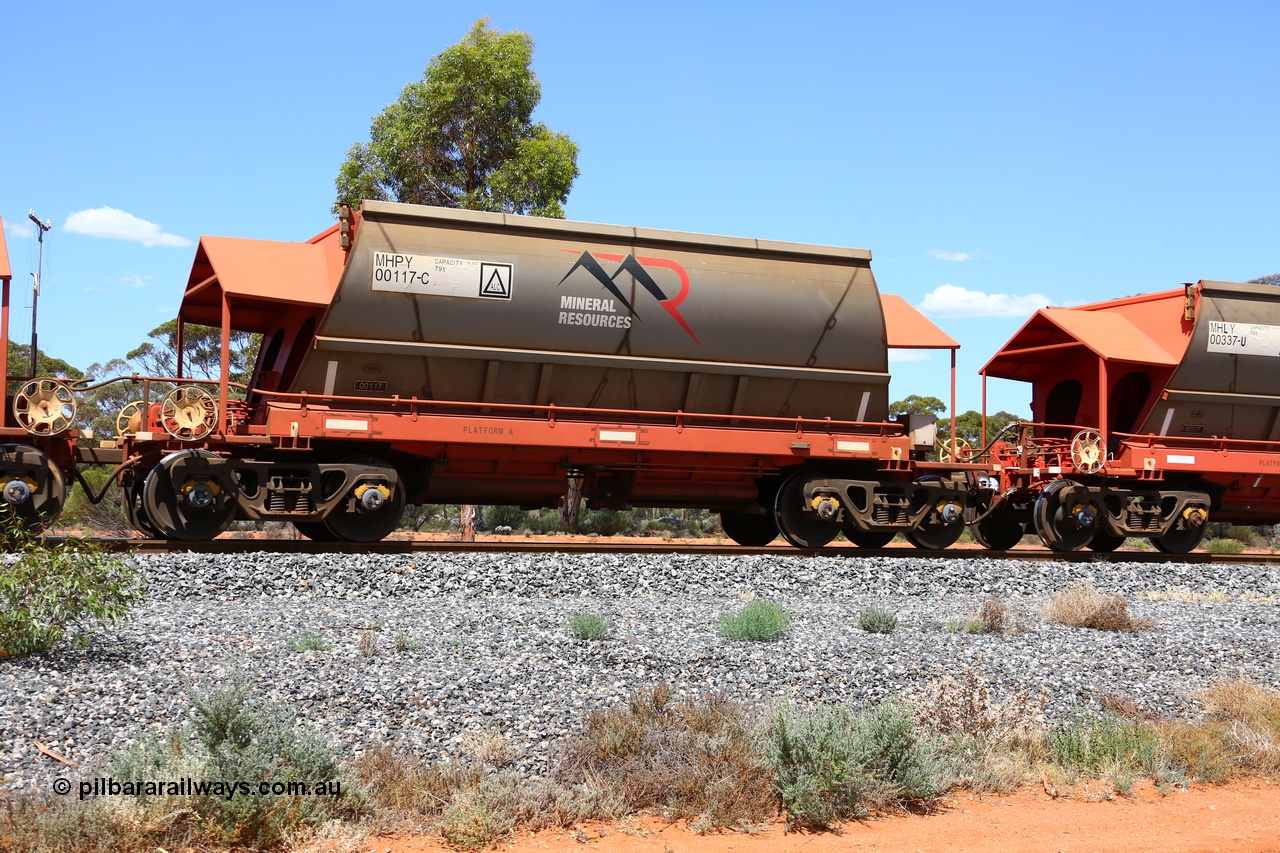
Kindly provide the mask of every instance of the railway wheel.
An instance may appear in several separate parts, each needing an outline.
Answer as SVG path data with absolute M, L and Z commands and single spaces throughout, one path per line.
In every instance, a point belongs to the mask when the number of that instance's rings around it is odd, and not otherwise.
M 346 498 L 325 517 L 323 524 L 340 540 L 364 543 L 380 541 L 397 528 L 402 517 L 406 500 L 403 486 L 398 477 L 393 488 L 386 484 L 386 472 L 392 467 L 375 457 L 352 457 L 342 464 L 368 466 L 368 474 L 354 476 Z
M 141 514 L 162 538 L 189 541 L 211 540 L 225 531 L 235 517 L 237 504 L 235 486 L 223 472 L 220 458 L 208 450 L 192 449 L 175 452 L 165 457 L 146 478 L 142 493 Z
M 1163 553 L 1172 554 L 1183 554 L 1188 553 L 1200 545 L 1207 532 L 1207 524 L 1202 524 L 1198 527 L 1189 527 L 1173 530 L 1161 537 L 1151 537 L 1150 541 L 1155 548 Z
M 860 530 L 851 525 L 844 525 L 843 531 L 847 539 L 859 548 L 874 549 L 884 548 L 896 535 L 896 531 L 866 531 Z
M 971 534 L 976 542 L 986 549 L 1003 551 L 1011 549 L 1019 543 L 1025 534 L 1024 526 L 1009 513 L 995 512 L 970 527 Z
M 1043 543 L 1052 550 L 1063 552 L 1077 551 L 1088 545 L 1097 532 L 1096 521 L 1097 509 L 1088 501 L 1076 499 L 1072 492 L 1081 485 L 1071 480 L 1056 480 L 1041 493 L 1034 506 L 1033 515 L 1036 530 Z
M 829 544 L 842 530 L 838 521 L 823 519 L 816 511 L 806 510 L 803 491 L 805 484 L 811 479 L 810 475 L 799 473 L 788 478 L 779 490 L 775 502 L 775 517 L 778 528 L 786 540 L 797 547 L 804 549 L 817 549 Z
M 740 545 L 748 547 L 761 547 L 773 541 L 779 534 L 778 526 L 773 516 L 767 513 L 756 514 L 732 511 L 722 511 L 720 514 L 721 526 L 727 536 Z
M 53 522 L 60 513 L 66 500 L 66 480 L 61 470 L 47 454 L 34 447 L 18 444 L 0 445 L 0 505 L 6 507 L 10 516 L 27 531 L 37 533 Z
M 925 550 L 943 550 L 953 544 L 963 532 L 965 526 L 963 506 L 944 497 L 938 500 L 936 506 L 932 507 L 917 527 L 904 533 L 904 537 L 915 547 Z M 941 478 L 935 476 L 921 477 L 916 483 L 940 482 Z
M 124 509 L 126 517 L 134 530 L 149 539 L 164 539 L 147 517 L 143 502 L 143 494 L 145 483 L 145 478 L 137 477 L 130 486 L 124 489 Z
M 293 525 L 301 535 L 310 540 L 318 542 L 332 542 L 341 541 L 323 521 L 313 521 L 309 522 L 295 521 Z
M 1125 537 L 1100 532 L 1096 532 L 1089 544 L 1089 548 L 1094 551 L 1100 553 L 1111 553 L 1118 549 L 1125 541 Z

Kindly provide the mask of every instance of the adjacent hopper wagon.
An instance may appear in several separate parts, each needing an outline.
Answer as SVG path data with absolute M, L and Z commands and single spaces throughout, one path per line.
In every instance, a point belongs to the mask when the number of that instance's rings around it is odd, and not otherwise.
M 1033 422 L 1013 425 L 996 436 L 983 459 L 993 464 L 983 492 L 971 509 L 975 537 L 991 547 L 1007 548 L 1032 529 L 1053 549 L 1111 551 L 1131 536 L 1148 537 L 1158 549 L 1176 554 L 1191 550 L 1203 540 L 1209 519 L 1255 525 L 1280 521 L 1280 287 L 1205 281 L 1175 290 L 1073 308 L 1052 308 L 1040 310 L 983 368 L 982 375 L 1031 383 Z

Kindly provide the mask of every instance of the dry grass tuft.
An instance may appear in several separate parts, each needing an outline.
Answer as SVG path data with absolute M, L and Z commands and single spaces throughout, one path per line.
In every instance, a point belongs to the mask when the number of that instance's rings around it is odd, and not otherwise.
M 559 773 L 566 782 L 603 787 L 630 811 L 658 808 L 668 810 L 674 817 L 690 819 L 695 830 L 702 831 L 771 819 L 777 814 L 777 797 L 759 733 L 748 722 L 744 708 L 717 694 L 694 700 L 675 698 L 670 686 L 662 685 L 633 694 L 626 706 L 595 712 L 588 718 L 585 735 L 566 750 Z
M 1101 697 L 1098 701 L 1104 711 L 1124 720 L 1139 720 L 1152 721 L 1158 719 L 1159 715 L 1140 706 L 1132 697 L 1118 693 L 1110 693 Z
M 1097 630 L 1120 631 L 1150 630 L 1153 626 L 1151 620 L 1133 617 L 1129 614 L 1126 596 L 1119 594 L 1103 593 L 1096 590 L 1090 582 L 1084 581 L 1066 591 L 1053 596 L 1043 610 L 1046 620 L 1054 623 Z

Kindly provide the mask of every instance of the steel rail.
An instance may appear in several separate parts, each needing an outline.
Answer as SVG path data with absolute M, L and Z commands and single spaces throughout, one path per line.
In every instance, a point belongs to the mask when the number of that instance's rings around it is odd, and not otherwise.
M 1056 552 L 1043 549 L 1021 549 L 1000 552 L 971 548 L 929 550 L 906 547 L 866 549 L 848 545 L 833 546 L 807 551 L 783 545 L 750 547 L 728 544 L 678 542 L 613 542 L 608 540 L 551 542 L 533 538 L 527 541 L 387 540 L 375 543 L 317 542 L 311 540 L 224 538 L 195 542 L 114 537 L 82 539 L 112 552 L 149 554 L 178 553 L 234 554 L 251 552 L 321 554 L 502 553 L 643 554 L 675 554 L 741 556 L 815 556 L 851 559 L 893 557 L 962 560 L 986 558 L 1019 560 L 1031 562 L 1142 563 L 1174 563 L 1248 565 L 1280 565 L 1280 554 L 1212 554 L 1200 551 L 1180 555 L 1149 551 L 1121 551 L 1102 553 L 1090 551 Z M 74 541 L 69 537 L 45 537 L 50 544 Z

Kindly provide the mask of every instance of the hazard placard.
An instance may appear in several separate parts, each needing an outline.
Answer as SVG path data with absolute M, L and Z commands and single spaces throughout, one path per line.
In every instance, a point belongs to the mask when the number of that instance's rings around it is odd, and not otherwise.
M 480 296 L 486 298 L 511 299 L 512 293 L 512 264 L 482 262 L 480 266 Z

